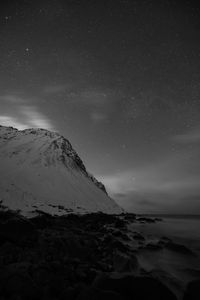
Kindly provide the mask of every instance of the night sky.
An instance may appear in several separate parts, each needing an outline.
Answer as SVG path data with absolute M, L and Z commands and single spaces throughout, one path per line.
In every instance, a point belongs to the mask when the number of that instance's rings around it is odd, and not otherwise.
M 21 129 L 33 127 L 40 127 L 60 132 L 69 140 L 84 162 L 88 170 L 104 183 L 109 193 L 118 203 L 134 212 L 157 213 L 181 213 L 196 214 L 200 213 L 200 8 L 191 1 L 174 1 L 110 0 L 105 1 L 47 0 L 7 0 L 0 3 L 0 124 Z

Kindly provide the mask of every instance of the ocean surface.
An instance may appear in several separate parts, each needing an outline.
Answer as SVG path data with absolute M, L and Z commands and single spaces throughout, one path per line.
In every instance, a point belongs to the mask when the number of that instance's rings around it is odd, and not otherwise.
M 140 265 L 154 276 L 160 279 L 172 289 L 180 300 L 183 293 L 188 282 L 200 278 L 200 216 L 169 216 L 157 215 L 155 216 L 163 219 L 155 223 L 134 223 L 130 225 L 130 230 L 135 232 L 136 231 L 142 234 L 147 242 L 154 243 L 164 237 L 170 238 L 175 243 L 183 245 L 192 251 L 194 255 L 176 252 L 166 248 L 159 250 L 141 250 L 137 255 Z
M 150 234 L 155 234 L 158 236 L 166 236 L 170 238 L 175 238 L 179 240 L 184 240 L 184 242 L 189 242 L 193 241 L 198 245 L 200 242 L 200 216 L 195 216 L 187 215 L 189 216 L 173 215 L 153 215 L 155 216 L 162 219 L 162 221 L 155 223 L 151 223 L 146 226 L 148 224 L 139 224 L 139 226 L 140 230 Z

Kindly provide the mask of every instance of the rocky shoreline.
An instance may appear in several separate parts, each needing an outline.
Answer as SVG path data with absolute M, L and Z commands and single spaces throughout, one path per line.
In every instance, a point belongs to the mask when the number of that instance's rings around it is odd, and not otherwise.
M 142 250 L 156 251 L 164 247 L 176 252 L 194 256 L 191 250 L 182 245 L 176 244 L 165 236 L 155 243 L 147 241 L 140 232 L 129 232 L 129 224 L 134 222 L 147 223 L 157 222 L 161 220 L 130 214 L 113 215 L 99 214 L 78 215 L 70 214 L 58 217 L 42 213 L 30 219 L 21 216 L 15 212 L 7 211 L 0 211 L 0 299 L 19 299 L 42 300 L 71 299 L 75 300 L 134 299 L 160 299 L 164 300 L 177 299 L 177 295 L 164 283 L 141 267 L 136 254 Z M 192 281 L 185 290 L 183 300 L 194 299 L 194 293 L 199 292 L 199 281 Z

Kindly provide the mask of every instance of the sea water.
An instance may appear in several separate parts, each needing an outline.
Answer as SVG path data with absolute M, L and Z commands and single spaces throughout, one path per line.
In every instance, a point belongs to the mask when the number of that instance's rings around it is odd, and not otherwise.
M 164 248 L 160 250 L 156 250 L 142 249 L 137 253 L 137 257 L 142 268 L 168 285 L 177 294 L 178 298 L 182 295 L 188 282 L 200 278 L 200 216 L 163 216 L 156 216 L 162 218 L 162 220 L 154 223 L 140 223 L 136 222 L 130 225 L 130 231 L 136 231 L 140 233 L 145 237 L 146 243 L 159 241 L 160 238 L 165 237 L 171 239 L 174 243 L 181 244 L 193 251 L 194 255 L 181 253 Z
M 182 241 L 187 244 L 196 248 L 196 250 L 200 250 L 200 216 L 190 216 L 164 215 L 166 216 L 160 215 L 162 216 L 156 216 L 162 219 L 162 221 L 159 221 L 155 223 L 138 224 L 136 225 L 135 223 L 134 227 L 136 226 L 140 231 L 146 233 L 144 234 L 154 235 L 158 237 L 160 237 L 165 236 L 169 238 L 174 239 L 177 241 Z

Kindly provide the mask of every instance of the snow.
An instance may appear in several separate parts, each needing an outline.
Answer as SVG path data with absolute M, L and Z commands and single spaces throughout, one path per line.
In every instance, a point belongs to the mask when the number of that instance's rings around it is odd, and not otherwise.
M 122 209 L 107 195 L 103 188 L 104 186 L 88 173 L 82 161 L 72 147 L 68 140 L 57 133 L 42 129 L 28 129 L 20 131 L 11 127 L 0 126 L 0 200 L 4 206 L 14 210 L 20 210 L 22 214 L 27 216 L 36 210 L 40 210 L 52 214 L 62 215 L 68 212 L 81 213 L 93 212 L 116 213 L 121 213 Z

